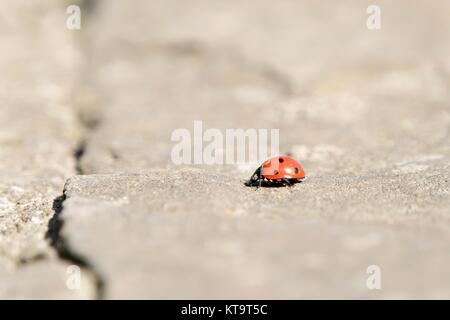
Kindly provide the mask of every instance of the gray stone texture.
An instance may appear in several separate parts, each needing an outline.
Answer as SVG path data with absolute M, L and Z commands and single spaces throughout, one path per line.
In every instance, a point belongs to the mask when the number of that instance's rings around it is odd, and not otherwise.
M 296 1 L 242 0 L 225 1 L 193 0 L 137 1 L 101 0 L 82 3 L 83 24 L 80 32 L 65 29 L 65 3 L 54 1 L 12 2 L 0 6 L 0 31 L 4 50 L 0 50 L 0 104 L 0 256 L 0 298 L 344 298 L 450 298 L 449 250 L 450 226 L 449 168 L 450 106 L 450 1 L 376 1 L 381 8 L 381 30 L 366 29 L 367 9 L 372 1 Z M 289 188 L 248 188 L 242 184 L 256 168 L 236 165 L 175 165 L 171 160 L 171 133 L 177 128 L 193 129 L 193 120 L 202 120 L 205 128 L 280 128 L 281 152 L 292 154 L 305 167 L 307 181 Z M 63 260 L 45 238 L 55 199 L 64 187 L 65 202 L 57 218 L 64 223 L 56 239 L 68 255 Z M 83 261 L 83 288 L 75 291 L 66 289 L 67 269 L 76 256 Z M 377 264 L 382 272 L 382 290 L 368 290 L 366 269 Z M 78 159 L 73 154 L 81 143 L 84 151 Z
M 65 8 L 60 1 L 0 1 L 0 35 L 1 39 L 0 62 L 0 256 L 0 298 L 6 299 L 21 298 L 88 298 L 93 296 L 81 291 L 69 291 L 66 287 L 64 277 L 67 263 L 59 260 L 45 238 L 50 218 L 54 215 L 53 200 L 62 193 L 62 186 L 67 178 L 76 174 L 73 154 L 80 132 L 75 114 L 71 106 L 71 91 L 75 81 L 76 69 L 80 56 L 73 37 L 66 28 Z

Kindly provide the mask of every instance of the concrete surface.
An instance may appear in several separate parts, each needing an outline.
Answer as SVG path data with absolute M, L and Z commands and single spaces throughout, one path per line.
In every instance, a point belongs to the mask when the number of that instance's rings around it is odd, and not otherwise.
M 433 209 L 434 205 L 426 205 L 419 212 L 407 213 L 403 202 L 394 205 L 384 203 L 383 198 L 390 194 L 392 199 L 406 197 L 405 189 L 395 186 L 396 182 L 385 180 L 388 188 L 384 193 L 370 185 L 384 179 L 372 179 L 364 183 L 345 177 L 339 182 L 328 179 L 312 179 L 291 188 L 259 189 L 245 187 L 227 174 L 207 172 L 201 169 L 181 169 L 176 171 L 155 170 L 145 174 L 99 175 L 78 176 L 69 180 L 66 186 L 63 216 L 65 224 L 61 235 L 73 251 L 83 253 L 84 257 L 93 264 L 107 285 L 104 298 L 174 298 L 178 299 L 269 298 L 448 298 L 449 277 L 445 263 L 450 257 L 447 248 L 448 230 L 434 226 L 405 227 L 406 214 L 432 219 L 426 213 L 445 214 L 445 202 L 440 209 Z M 383 290 L 369 291 L 366 286 L 366 268 L 374 264 L 381 266 L 383 277 Z M 361 196 L 355 196 L 356 190 L 364 190 Z M 325 192 L 323 185 L 327 185 L 330 190 Z M 355 224 L 356 218 L 365 222 Z
M 135 1 L 131 5 L 118 0 L 81 2 L 83 29 L 74 32 L 65 28 L 65 3 L 47 0 L 29 3 L 6 1 L 0 8 L 2 41 L 0 82 L 6 90 L 0 93 L 0 234 L 0 298 L 450 298 L 448 241 L 450 236 L 449 160 L 450 94 L 449 1 L 378 1 L 382 15 L 381 30 L 366 29 L 368 1 L 216 1 Z M 178 128 L 193 129 L 193 120 L 202 120 L 206 128 L 280 128 L 281 151 L 292 154 L 305 168 L 308 180 L 291 188 L 248 188 L 242 184 L 256 169 L 250 166 L 173 165 L 171 133 Z M 81 290 L 67 289 L 67 267 L 79 264 L 83 277 Z M 368 291 L 366 268 L 378 264 L 382 275 L 382 289 Z M 45 291 L 35 291 L 45 283 Z
M 0 62 L 0 104 L 1 108 L 0 121 L 0 298 L 41 298 L 45 299 L 68 298 L 89 298 L 95 296 L 82 290 L 74 291 L 67 290 L 65 275 L 67 263 L 57 258 L 55 252 L 45 239 L 49 221 L 54 214 L 53 201 L 56 195 L 60 194 L 65 180 L 76 173 L 74 153 L 80 134 L 78 121 L 70 106 L 70 97 L 79 58 L 78 50 L 72 38 L 68 36 L 65 27 L 65 17 L 61 15 L 61 5 L 59 1 L 34 1 L 32 5 L 25 1 L 0 1 L 0 35 L 1 39 Z

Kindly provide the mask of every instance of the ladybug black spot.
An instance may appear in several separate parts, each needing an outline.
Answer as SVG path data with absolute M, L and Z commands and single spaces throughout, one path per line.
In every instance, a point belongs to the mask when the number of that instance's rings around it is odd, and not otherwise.
M 299 170 L 300 169 L 296 168 L 294 170 L 295 174 L 298 174 Z
M 280 158 L 278 159 L 280 163 L 283 163 L 284 161 L 284 159 L 282 158 Z
M 277 170 L 275 170 L 274 173 L 276 175 L 280 172 Z

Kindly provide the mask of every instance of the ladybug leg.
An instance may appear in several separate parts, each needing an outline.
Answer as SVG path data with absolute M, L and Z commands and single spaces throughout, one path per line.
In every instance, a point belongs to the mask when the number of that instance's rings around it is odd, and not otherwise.
M 251 181 L 257 181 L 261 179 L 261 167 L 259 167 L 254 173 L 251 178 Z
M 283 184 L 289 186 L 289 187 L 293 186 L 294 182 L 293 184 L 289 179 L 283 179 L 282 182 Z
M 253 186 L 259 186 L 259 182 L 260 181 L 251 179 L 249 180 L 244 183 L 245 185 L 250 187 Z
M 259 167 L 254 173 L 251 177 L 245 184 L 248 186 L 255 186 L 260 187 L 263 179 L 264 179 L 261 174 L 261 167 Z

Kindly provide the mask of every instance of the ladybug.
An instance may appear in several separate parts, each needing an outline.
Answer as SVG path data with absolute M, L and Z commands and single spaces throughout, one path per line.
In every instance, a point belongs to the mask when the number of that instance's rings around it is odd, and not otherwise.
M 248 186 L 266 186 L 270 187 L 283 186 L 292 186 L 293 184 L 301 182 L 305 177 L 305 173 L 303 168 L 297 161 L 290 157 L 286 156 L 277 156 L 266 161 L 259 167 L 245 184 Z

